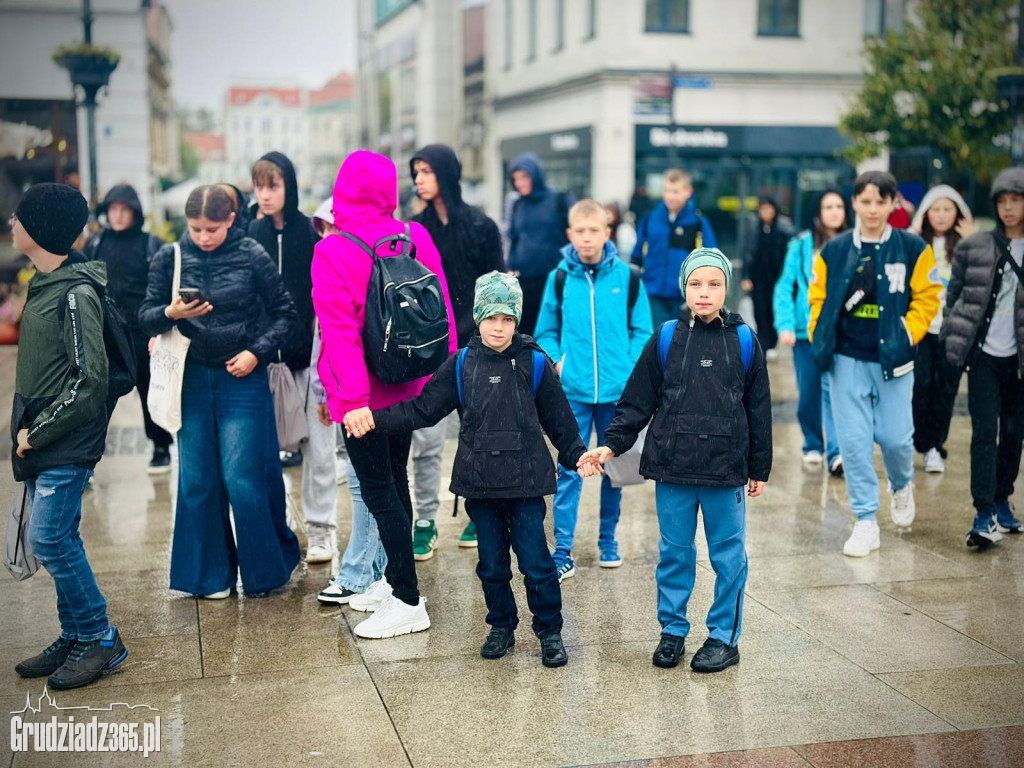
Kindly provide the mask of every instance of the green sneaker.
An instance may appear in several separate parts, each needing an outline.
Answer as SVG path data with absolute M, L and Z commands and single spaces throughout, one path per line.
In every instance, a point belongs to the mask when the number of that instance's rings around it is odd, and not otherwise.
M 474 521 L 470 521 L 465 528 L 459 538 L 458 546 L 462 548 L 475 548 L 478 546 L 476 530 Z
M 438 536 L 434 520 L 421 519 L 416 521 L 414 526 L 413 543 L 414 559 L 417 561 L 423 561 L 431 559 L 434 555 L 437 544 Z

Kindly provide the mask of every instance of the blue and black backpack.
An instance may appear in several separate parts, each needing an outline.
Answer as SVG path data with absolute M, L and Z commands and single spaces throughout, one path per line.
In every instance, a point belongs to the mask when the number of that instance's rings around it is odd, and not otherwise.
M 737 328 L 741 350 L 741 356 L 745 373 L 749 373 L 752 362 L 754 347 L 754 339 L 753 332 L 747 324 L 739 324 Z M 661 326 L 658 343 L 659 359 L 662 371 L 664 372 L 671 341 L 679 320 L 670 320 Z
M 532 389 L 534 398 L 536 399 L 543 376 L 546 363 L 545 355 L 541 352 L 537 350 L 532 350 L 533 369 L 532 374 Z M 464 406 L 463 383 L 465 361 L 470 348 L 466 347 L 459 351 L 456 363 L 456 379 L 460 411 Z

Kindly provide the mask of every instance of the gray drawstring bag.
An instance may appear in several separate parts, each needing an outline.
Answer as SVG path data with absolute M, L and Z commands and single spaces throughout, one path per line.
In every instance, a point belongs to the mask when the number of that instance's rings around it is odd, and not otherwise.
M 305 413 L 303 399 L 299 392 L 290 369 L 283 363 L 272 363 L 267 366 L 268 381 L 273 398 L 279 446 L 281 450 L 292 452 L 298 451 L 301 442 L 309 438 L 309 428 Z
M 613 487 L 620 487 L 645 483 L 646 479 L 641 475 L 639 470 L 641 458 L 647 436 L 647 426 L 641 432 L 633 447 L 623 454 L 610 460 L 604 465 L 605 471 Z
M 20 482 L 16 484 L 6 536 L 5 565 L 15 580 L 22 581 L 34 575 L 40 568 L 40 564 L 33 554 L 29 536 L 29 527 L 32 510 L 31 499 L 24 483 Z

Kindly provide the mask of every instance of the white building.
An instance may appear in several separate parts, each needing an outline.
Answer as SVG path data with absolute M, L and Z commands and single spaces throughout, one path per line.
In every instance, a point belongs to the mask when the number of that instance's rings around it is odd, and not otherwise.
M 4 146 L 10 135 L 32 129 L 33 138 L 18 151 L 0 158 L 0 210 L 4 222 L 27 184 L 45 181 L 77 182 L 85 195 L 90 189 L 86 109 L 76 109 L 68 73 L 53 62 L 50 56 L 57 47 L 83 40 L 82 5 L 81 0 L 0 0 L 0 128 L 5 134 Z M 92 43 L 116 50 L 122 56 L 107 88 L 100 90 L 96 114 L 98 189 L 101 196 L 114 184 L 125 182 L 136 188 L 145 210 L 149 211 L 161 178 L 175 178 L 180 172 L 177 125 L 171 108 L 169 42 L 171 22 L 160 0 L 93 0 Z
M 194 180 L 196 184 L 203 185 L 220 183 L 229 177 L 226 157 L 224 135 L 215 133 L 214 132 L 186 132 L 183 136 L 184 142 L 190 146 L 195 154 L 199 164 L 197 173 Z
M 270 151 L 281 151 L 292 161 L 301 182 L 309 171 L 309 132 L 306 108 L 308 101 L 308 93 L 298 86 L 239 85 L 230 87 L 225 97 L 224 125 L 225 152 L 228 176 L 225 180 L 246 189 L 251 187 L 251 167 L 262 155 Z
M 824 187 L 849 183 L 854 170 L 834 155 L 842 143 L 836 127 L 850 97 L 861 85 L 863 37 L 902 20 L 902 0 L 651 0 L 645 2 L 610 0 L 492 0 L 488 4 L 488 79 L 493 99 L 493 125 L 488 137 L 487 203 L 491 214 L 499 214 L 502 197 L 510 188 L 508 168 L 518 154 L 531 151 L 539 157 L 552 185 L 581 196 L 625 203 L 638 186 L 645 185 L 652 196 L 659 197 L 664 170 L 681 165 L 693 174 L 698 203 L 715 227 L 725 248 L 736 243 L 742 209 L 750 210 L 758 194 L 773 194 L 801 226 L 809 219 L 811 202 Z

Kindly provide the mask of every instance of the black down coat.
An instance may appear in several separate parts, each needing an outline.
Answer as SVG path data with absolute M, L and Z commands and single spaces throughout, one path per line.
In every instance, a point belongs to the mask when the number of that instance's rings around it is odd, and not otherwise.
M 749 478 L 767 482 L 772 464 L 772 421 L 769 380 L 761 347 L 756 341 L 749 371 L 744 370 L 737 327 L 744 322 L 738 314 L 724 314 L 709 323 L 693 319 L 689 310 L 685 308 L 673 335 L 663 372 L 659 354 L 660 326 L 647 343 L 627 383 L 617 407 L 615 418 L 605 432 L 605 444 L 618 456 L 632 447 L 644 426 L 651 422 L 640 462 L 640 474 L 652 480 L 676 484 L 721 487 L 745 486 Z
M 391 431 L 406 432 L 435 424 L 450 412 L 459 408 L 462 418 L 450 489 L 456 495 L 474 499 L 509 498 L 535 498 L 556 492 L 556 470 L 543 435 L 547 434 L 558 451 L 558 463 L 575 471 L 578 459 L 586 450 L 580 437 L 578 424 L 550 362 L 545 358 L 545 370 L 535 399 L 532 388 L 533 350 L 541 350 L 530 337 L 516 334 L 509 348 L 500 354 L 485 346 L 477 335 L 469 344 L 463 372 L 463 405 L 460 409 L 456 371 L 458 353 L 450 357 L 429 380 L 418 397 L 373 413 L 376 427 Z

